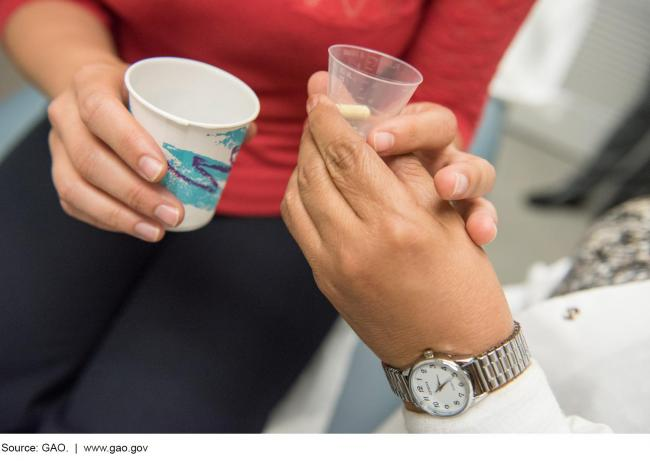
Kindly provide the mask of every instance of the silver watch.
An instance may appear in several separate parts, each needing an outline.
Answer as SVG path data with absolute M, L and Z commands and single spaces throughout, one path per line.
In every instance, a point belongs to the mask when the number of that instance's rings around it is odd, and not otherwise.
M 423 411 L 434 416 L 455 416 L 467 410 L 490 393 L 504 386 L 524 372 L 530 363 L 531 356 L 519 324 L 515 321 L 512 335 L 504 342 L 484 353 L 473 357 L 456 357 L 427 350 L 423 354 L 423 359 L 408 369 L 400 370 L 383 363 L 383 367 L 393 392 L 404 401 L 411 403 Z

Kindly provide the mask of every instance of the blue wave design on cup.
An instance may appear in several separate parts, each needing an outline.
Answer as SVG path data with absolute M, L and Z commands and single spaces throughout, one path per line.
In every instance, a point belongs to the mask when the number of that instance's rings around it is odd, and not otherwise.
M 230 165 L 189 150 L 180 149 L 168 143 L 163 143 L 162 147 L 173 157 L 168 160 L 169 170 L 161 183 L 182 202 L 201 209 L 212 211 L 216 206 L 223 190 L 218 181 L 225 182 L 231 169 Z
M 219 201 L 223 189 L 223 185 L 227 179 L 237 155 L 247 133 L 247 127 L 242 127 L 231 131 L 223 133 L 207 134 L 216 138 L 215 144 L 229 151 L 230 164 L 225 163 L 195 152 L 177 147 L 169 143 L 163 143 L 162 147 L 168 152 L 171 157 L 168 161 L 169 170 L 161 183 L 185 204 L 191 205 L 197 208 L 210 211 L 214 210 Z

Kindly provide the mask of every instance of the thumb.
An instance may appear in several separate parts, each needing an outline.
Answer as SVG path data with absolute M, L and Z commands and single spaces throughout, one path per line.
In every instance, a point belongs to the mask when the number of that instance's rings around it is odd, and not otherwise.
M 318 71 L 309 78 L 307 88 L 308 96 L 312 96 L 316 94 L 322 94 L 326 95 L 328 91 L 328 72 L 324 71 Z

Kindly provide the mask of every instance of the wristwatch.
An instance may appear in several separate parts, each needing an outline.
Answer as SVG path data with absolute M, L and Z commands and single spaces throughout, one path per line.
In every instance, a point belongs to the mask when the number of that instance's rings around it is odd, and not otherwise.
M 433 416 L 441 416 L 445 417 L 458 415 L 466 411 L 490 393 L 506 385 L 526 370 L 530 363 L 531 357 L 519 323 L 515 322 L 512 335 L 502 343 L 478 356 L 458 357 L 426 350 L 423 354 L 423 359 L 407 369 L 401 370 L 382 363 L 386 375 L 393 392 L 404 401 L 413 404 L 419 409 Z

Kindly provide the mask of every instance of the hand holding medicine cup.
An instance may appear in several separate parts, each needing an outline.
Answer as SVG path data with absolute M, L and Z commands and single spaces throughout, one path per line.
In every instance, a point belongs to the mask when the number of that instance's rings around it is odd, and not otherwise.
M 431 175 L 436 191 L 441 198 L 451 201 L 464 220 L 467 232 L 474 242 L 483 246 L 496 238 L 498 218 L 496 208 L 483 196 L 491 191 L 494 185 L 495 177 L 494 167 L 484 159 L 462 151 L 455 117 L 450 110 L 437 104 L 425 102 L 407 104 L 399 115 L 374 125 L 367 135 L 367 141 L 379 155 L 387 159 L 397 155 L 414 154 Z M 323 70 L 312 75 L 308 83 L 308 92 L 309 96 L 327 93 L 328 73 Z M 356 113 L 361 110 L 357 107 L 346 107 L 342 109 Z
M 52 161 L 52 177 L 63 209 L 70 216 L 100 229 L 128 234 L 146 241 L 155 242 L 162 239 L 166 229 L 176 227 L 184 218 L 184 205 L 159 183 L 167 173 L 167 162 L 160 147 L 149 133 L 135 120 L 126 105 L 128 95 L 123 83 L 127 64 L 114 57 L 94 64 L 88 64 L 77 71 L 69 87 L 53 99 L 48 109 L 48 114 L 52 127 L 49 138 Z M 255 132 L 254 127 L 248 131 L 248 138 Z
M 512 333 L 512 319 L 499 282 L 485 253 L 468 237 L 463 219 L 449 203 L 438 195 L 429 172 L 415 155 L 401 155 L 383 159 L 346 121 L 332 102 L 323 95 L 311 98 L 310 110 L 301 141 L 298 163 L 289 182 L 282 205 L 283 219 L 311 265 L 317 284 L 341 315 L 382 361 L 398 368 L 412 365 L 426 349 L 455 354 L 478 354 L 501 342 Z

